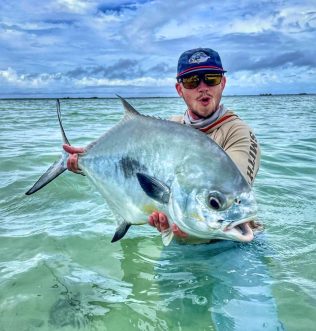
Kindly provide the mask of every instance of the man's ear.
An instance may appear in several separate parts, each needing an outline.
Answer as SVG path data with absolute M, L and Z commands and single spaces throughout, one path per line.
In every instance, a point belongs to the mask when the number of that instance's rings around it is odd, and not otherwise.
M 182 87 L 181 83 L 177 83 L 176 82 L 175 87 L 179 96 L 182 97 L 183 97 L 182 88 Z
M 224 90 L 226 83 L 226 77 L 223 75 L 221 82 L 222 92 Z

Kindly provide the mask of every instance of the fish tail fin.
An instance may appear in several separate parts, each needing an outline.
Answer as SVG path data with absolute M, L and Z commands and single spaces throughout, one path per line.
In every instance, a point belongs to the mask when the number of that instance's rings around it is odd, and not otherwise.
M 64 155 L 60 157 L 60 159 L 53 163 L 47 170 L 32 187 L 32 188 L 25 193 L 27 195 L 31 195 L 45 186 L 57 177 L 67 169 L 66 162 Z
M 56 102 L 57 115 L 60 128 L 64 144 L 70 145 L 69 141 L 65 133 L 62 123 L 61 117 L 60 102 L 58 98 Z
M 31 189 L 26 192 L 26 196 L 34 193 L 42 188 L 53 180 L 61 174 L 67 169 L 67 163 L 68 155 L 67 153 L 63 151 L 61 157 L 48 168 L 47 170 L 32 187 Z M 60 102 L 58 98 L 56 104 L 57 111 L 57 115 L 60 128 L 64 144 L 66 144 L 70 145 L 69 141 L 66 135 L 62 124 L 60 106 Z

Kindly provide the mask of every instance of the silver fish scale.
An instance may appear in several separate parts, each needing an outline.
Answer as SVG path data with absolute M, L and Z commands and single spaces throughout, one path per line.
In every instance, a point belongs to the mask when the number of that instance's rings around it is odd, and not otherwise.
M 136 116 L 131 119 L 122 121 L 110 130 L 99 139 L 87 147 L 87 152 L 79 158 L 79 166 L 98 188 L 113 211 L 132 224 L 146 223 L 148 218 L 148 212 L 144 206 L 152 206 L 148 209 L 157 209 L 164 210 L 168 214 L 166 207 L 148 197 L 139 185 L 136 175 L 139 172 L 155 177 L 168 185 L 172 185 L 175 175 L 178 174 L 187 179 L 192 186 L 201 181 L 210 181 L 217 182 L 215 170 L 225 163 L 227 176 L 232 173 L 234 182 L 244 183 L 244 179 L 229 158 L 222 149 L 205 135 L 193 129 L 177 123 L 144 116 Z

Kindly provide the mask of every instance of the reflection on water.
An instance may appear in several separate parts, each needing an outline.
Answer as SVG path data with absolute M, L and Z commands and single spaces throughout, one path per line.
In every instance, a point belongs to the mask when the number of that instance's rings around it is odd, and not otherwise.
M 152 326 L 159 324 L 162 329 L 187 330 L 245 330 L 245 322 L 250 330 L 283 330 L 282 324 L 278 321 L 276 305 L 271 290 L 271 280 L 263 259 L 266 248 L 259 239 L 251 245 L 237 244 L 225 242 L 209 245 L 186 246 L 175 244 L 162 248 L 161 255 L 154 260 L 152 255 L 142 251 L 137 239 L 132 240 L 125 240 L 122 244 L 126 264 L 130 265 L 130 253 L 140 255 L 141 266 L 136 274 L 125 271 L 130 279 L 123 278 L 133 284 L 132 296 L 138 297 L 142 293 L 145 297 L 143 302 L 151 302 L 151 296 L 155 297 L 154 301 L 153 314 L 145 317 L 152 319 L 147 323 Z M 151 272 L 146 271 L 145 275 L 154 275 L 154 281 L 145 277 L 140 277 L 147 268 L 153 268 Z M 125 270 L 124 261 L 121 267 Z

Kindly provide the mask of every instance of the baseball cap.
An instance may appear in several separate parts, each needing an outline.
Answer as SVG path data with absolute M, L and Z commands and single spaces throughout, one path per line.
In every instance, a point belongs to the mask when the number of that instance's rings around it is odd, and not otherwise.
M 184 75 L 188 73 L 199 71 L 205 71 L 217 73 L 224 73 L 226 72 L 223 68 L 221 60 L 219 54 L 215 51 L 209 48 L 198 48 L 189 50 L 181 54 L 179 58 L 177 70 L 177 78 Z

